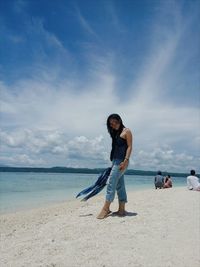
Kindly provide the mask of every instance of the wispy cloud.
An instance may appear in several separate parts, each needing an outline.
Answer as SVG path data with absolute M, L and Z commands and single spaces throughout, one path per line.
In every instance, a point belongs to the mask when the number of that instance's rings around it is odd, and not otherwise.
M 58 36 L 54 35 L 56 34 L 49 31 L 50 30 L 45 29 L 44 24 L 44 22 L 42 18 L 34 18 L 36 17 L 30 19 L 26 24 L 27 35 L 31 36 L 32 41 L 34 42 L 38 42 L 43 50 L 44 53 L 47 48 L 52 48 L 56 49 L 53 51 L 57 52 L 61 52 L 63 56 L 69 54 L 69 52 L 64 45 L 63 45 L 61 40 L 59 40 Z M 40 56 L 40 51 L 37 51 L 39 54 Z
M 127 32 L 127 30 L 124 26 L 121 20 L 120 19 L 116 9 L 115 3 L 112 1 L 106 1 L 105 6 L 106 11 L 108 12 L 111 24 L 112 24 L 117 32 Z
M 80 8 L 76 5 L 75 7 L 77 18 L 80 23 L 81 26 L 86 32 L 94 37 L 99 38 L 98 36 L 88 21 L 83 15 L 81 12 Z
M 28 6 L 28 2 L 24 0 L 15 0 L 17 1 L 13 1 L 12 7 L 15 12 L 19 13 L 23 13 Z
M 13 43 L 18 44 L 23 43 L 25 41 L 24 37 L 23 37 L 19 35 L 11 35 L 8 37 Z

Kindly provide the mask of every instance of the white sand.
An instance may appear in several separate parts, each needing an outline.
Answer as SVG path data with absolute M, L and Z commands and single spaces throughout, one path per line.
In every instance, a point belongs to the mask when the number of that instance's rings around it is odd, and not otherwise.
M 162 190 L 146 190 L 128 193 L 129 201 L 126 208 L 130 212 L 129 216 L 123 217 L 118 217 L 110 216 L 103 220 L 97 220 L 96 216 L 100 210 L 104 200 L 102 196 L 95 197 L 87 202 L 74 201 L 58 204 L 48 207 L 26 211 L 22 211 L 11 214 L 1 215 L 1 266 L 24 267 L 36 266 L 76 267 L 80 266 L 85 267 L 125 267 L 129 266 L 134 267 L 171 267 L 200 267 L 200 192 L 187 191 L 187 189 L 182 187 Z M 114 211 L 117 206 L 117 200 L 110 206 Z

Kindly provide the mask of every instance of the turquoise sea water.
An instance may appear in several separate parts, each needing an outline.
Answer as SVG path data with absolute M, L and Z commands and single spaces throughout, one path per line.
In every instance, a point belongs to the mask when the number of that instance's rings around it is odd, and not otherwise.
M 15 211 L 32 208 L 39 207 L 47 204 L 60 202 L 75 199 L 76 194 L 82 190 L 95 182 L 98 176 L 97 174 L 65 173 L 46 173 L 4 172 L 0 172 L 0 213 L 14 212 Z M 146 189 L 154 189 L 153 176 L 125 175 L 125 180 L 127 191 Z M 172 177 L 173 181 L 173 186 L 186 186 L 186 177 Z M 101 194 L 105 194 L 105 189 L 100 193 Z

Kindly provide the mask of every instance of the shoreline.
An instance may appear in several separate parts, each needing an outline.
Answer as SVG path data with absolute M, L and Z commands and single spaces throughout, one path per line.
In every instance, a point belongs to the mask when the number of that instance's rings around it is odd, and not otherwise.
M 118 266 L 127 267 L 175 267 L 199 267 L 200 259 L 200 196 L 199 192 L 190 191 L 183 187 L 176 187 L 171 189 L 161 190 L 150 189 L 139 191 L 133 191 L 128 193 L 128 202 L 126 206 L 128 213 L 125 217 L 110 216 L 103 220 L 97 220 L 96 217 L 103 204 L 104 196 L 98 196 L 87 202 L 81 202 L 78 200 L 74 200 L 35 209 L 0 215 L 1 227 L 1 266 L 22 267 L 20 266 L 70 267 L 87 266 L 91 267 L 95 266 L 100 267 L 114 267 Z M 111 211 L 117 210 L 117 198 L 111 205 Z
M 40 201 L 36 204 L 32 203 L 28 206 L 25 205 L 19 206 L 16 208 L 11 209 L 9 208 L 2 210 L 0 210 L 0 217 L 1 215 L 14 214 L 20 212 L 25 212 L 31 210 L 39 209 L 43 208 L 47 208 L 56 205 L 63 204 L 67 202 L 71 202 L 75 201 L 75 202 L 79 201 L 80 203 L 81 199 L 81 198 L 76 199 L 75 194 L 76 196 L 77 192 L 72 196 L 70 192 L 70 196 L 69 196 L 64 199 L 60 200 L 42 201 L 40 203 Z M 154 190 L 154 186 L 152 183 L 152 188 L 148 187 L 150 186 L 148 185 L 126 186 L 127 194 L 129 194 L 133 192 L 136 192 L 150 190 Z M 92 201 L 99 197 L 104 197 L 105 195 L 105 187 L 103 191 L 96 196 L 92 198 L 92 200 Z M 174 185 L 173 188 L 180 188 L 180 187 L 184 188 L 184 186 L 182 185 Z M 91 201 L 91 198 L 90 200 L 88 201 Z

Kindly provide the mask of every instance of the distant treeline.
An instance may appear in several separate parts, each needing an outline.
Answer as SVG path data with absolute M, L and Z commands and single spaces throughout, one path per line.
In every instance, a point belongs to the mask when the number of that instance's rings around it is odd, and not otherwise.
M 43 168 L 35 167 L 37 168 L 29 167 L 0 167 L 0 172 L 28 172 L 47 173 L 86 173 L 97 174 L 103 171 L 105 169 L 99 168 L 92 169 L 86 168 L 77 168 L 59 167 Z M 130 169 L 126 171 L 126 175 L 132 175 L 151 176 L 155 176 L 157 172 L 158 171 L 150 171 L 136 170 L 132 170 Z M 189 174 L 183 173 L 179 173 L 163 172 L 163 175 L 170 174 L 171 176 L 180 177 L 185 177 Z

